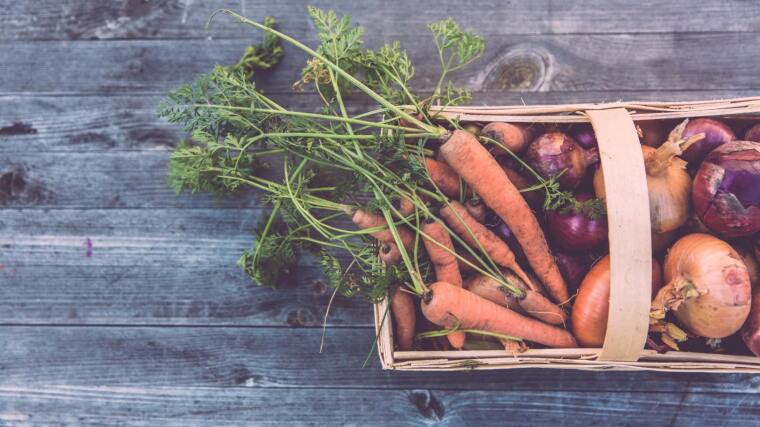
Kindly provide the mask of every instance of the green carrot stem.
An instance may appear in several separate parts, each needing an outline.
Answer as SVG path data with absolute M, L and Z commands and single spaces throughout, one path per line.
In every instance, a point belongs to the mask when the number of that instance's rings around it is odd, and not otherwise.
M 221 9 L 214 12 L 209 19 L 209 23 L 214 19 L 215 15 L 221 12 L 238 19 L 239 21 L 275 35 L 293 45 L 322 62 L 331 69 L 381 105 L 423 130 L 437 137 L 444 135 L 446 131 L 426 124 L 391 103 L 361 82 L 322 55 L 295 39 L 285 34 L 247 18 L 228 9 Z

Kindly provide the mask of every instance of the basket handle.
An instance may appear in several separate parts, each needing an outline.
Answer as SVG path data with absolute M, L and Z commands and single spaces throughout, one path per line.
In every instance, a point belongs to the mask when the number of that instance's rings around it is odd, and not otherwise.
M 635 361 L 640 357 L 645 344 L 648 330 L 651 299 L 651 231 L 647 185 L 644 163 L 637 132 L 630 114 L 623 108 L 586 110 L 594 130 L 599 147 L 601 166 L 603 170 L 608 223 L 611 277 L 609 313 L 604 343 L 598 355 L 598 360 Z

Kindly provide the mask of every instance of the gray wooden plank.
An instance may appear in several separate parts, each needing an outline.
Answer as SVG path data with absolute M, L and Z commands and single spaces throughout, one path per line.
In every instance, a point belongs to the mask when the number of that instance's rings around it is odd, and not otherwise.
M 71 265 L 24 265 L 6 261 L 7 256 L 0 256 L 0 283 L 0 324 L 139 325 L 235 325 L 321 327 L 332 291 L 321 282 L 318 270 L 305 266 L 293 275 L 291 282 L 278 289 L 258 286 L 235 265 L 234 258 L 224 259 L 225 265 L 213 265 L 204 261 L 192 264 L 176 262 L 169 259 L 161 260 L 161 265 L 141 265 L 136 260 L 132 266 Z M 327 325 L 372 326 L 372 307 L 360 298 L 348 298 L 337 296 L 331 306 Z
M 288 326 L 320 326 L 331 294 L 309 257 L 304 257 L 299 268 L 284 289 L 276 290 L 255 285 L 237 265 L 237 258 L 252 245 L 251 230 L 262 213 L 257 209 L 87 209 L 21 210 L 5 209 L 0 214 L 0 323 L 38 324 L 42 323 L 77 324 L 210 324 Z M 371 306 L 362 300 L 338 297 L 334 300 L 328 324 L 371 326 Z
M 469 69 L 453 74 L 454 79 L 475 90 L 563 91 L 614 90 L 707 90 L 758 89 L 760 85 L 757 75 L 758 56 L 747 54 L 747 47 L 760 44 L 760 33 L 684 33 L 678 34 L 554 35 L 490 37 L 486 55 Z M 105 93 L 160 93 L 191 80 L 199 73 L 207 72 L 215 62 L 226 64 L 236 61 L 246 44 L 245 40 L 189 40 L 179 43 L 168 41 L 141 40 L 135 41 L 69 42 L 0 42 L 0 57 L 7 58 L 0 66 L 0 73 L 8 77 L 0 82 L 0 94 L 31 93 L 82 94 Z M 414 90 L 429 90 L 434 86 L 437 57 L 431 54 L 431 40 L 406 33 L 401 39 L 421 73 L 413 82 Z M 271 92 L 290 92 L 292 83 L 297 77 L 305 56 L 290 48 L 275 72 L 260 76 L 260 84 Z M 377 46 L 383 38 L 369 35 L 368 46 Z
M 162 97 L 158 95 L 135 96 L 131 95 L 95 96 L 33 96 L 0 96 L 0 153 L 38 153 L 42 151 L 91 152 L 110 151 L 169 150 L 181 139 L 187 136 L 178 127 L 158 118 L 154 112 Z M 752 96 L 758 93 L 753 90 L 720 90 L 716 91 L 608 91 L 550 92 L 485 91 L 473 93 L 473 105 L 534 105 L 566 103 L 651 100 L 662 101 L 684 101 Z M 296 111 L 318 111 L 320 103 L 313 93 L 284 93 L 272 96 L 282 105 Z M 354 96 L 347 102 L 350 111 L 365 111 L 369 104 L 363 99 Z
M 170 207 L 182 208 L 217 207 L 256 207 L 260 195 L 243 188 L 236 194 L 218 197 L 207 194 L 191 194 L 187 193 L 177 196 L 167 183 L 167 172 L 169 153 L 169 147 L 161 147 L 150 151 L 60 153 L 16 154 L 0 157 L 0 208 L 36 207 L 41 208 L 147 208 Z
M 319 354 L 321 328 L 205 327 L 95 327 L 7 326 L 0 328 L 0 341 L 5 344 L 0 356 L 0 387 L 107 386 L 156 388 L 161 387 L 186 387 L 243 386 L 273 391 L 279 388 L 320 388 L 386 389 L 425 388 L 457 390 L 485 390 L 566 392 L 597 392 L 614 395 L 618 392 L 653 393 L 729 393 L 735 395 L 734 405 L 744 395 L 748 401 L 758 402 L 760 377 L 747 374 L 688 374 L 641 372 L 635 373 L 529 369 L 495 371 L 441 372 L 413 373 L 380 370 L 378 357 L 373 354 L 367 367 L 361 368 L 374 340 L 374 329 L 327 328 L 324 352 Z
M 201 263 L 217 267 L 235 261 L 240 253 L 251 246 L 252 238 L 251 232 L 262 215 L 261 209 L 87 209 L 10 209 L 0 210 L 0 241 L 3 249 L 0 254 L 6 265 L 29 266 L 49 265 L 90 266 L 159 266 L 168 261 L 176 265 L 196 265 Z M 87 257 L 85 243 L 90 238 L 92 255 Z
M 522 425 L 526 424 L 576 426 L 601 425 L 753 425 L 756 421 L 760 405 L 755 398 L 739 399 L 730 395 L 712 393 L 698 394 L 685 392 L 674 395 L 663 393 L 544 392 L 462 391 L 416 389 L 404 390 L 323 390 L 303 389 L 191 388 L 171 387 L 146 389 L 122 387 L 78 387 L 58 386 L 41 388 L 21 387 L 0 387 L 0 421 L 13 425 L 128 425 L 132 426 L 245 425 L 307 425 L 420 426 L 432 424 L 446 426 L 475 425 Z
M 342 14 L 347 14 L 376 34 L 386 34 L 411 31 L 421 33 L 425 24 L 452 16 L 467 26 L 475 27 L 485 34 L 577 33 L 753 31 L 760 29 L 760 12 L 751 1 L 724 1 L 712 0 L 700 2 L 698 13 L 688 2 L 676 1 L 648 0 L 635 2 L 625 1 L 586 0 L 570 2 L 554 2 L 549 0 L 513 1 L 506 4 L 498 1 L 425 0 L 412 3 L 396 0 L 379 3 L 372 0 L 345 2 L 290 0 L 273 2 L 262 0 L 209 0 L 198 2 L 175 0 L 152 1 L 102 2 L 95 5 L 84 0 L 19 2 L 7 0 L 0 2 L 0 40 L 48 40 L 146 38 L 243 38 L 251 36 L 245 29 L 226 22 L 218 22 L 209 29 L 204 28 L 208 17 L 217 8 L 231 8 L 254 18 L 271 15 L 279 19 L 283 29 L 299 37 L 313 30 L 305 13 L 306 5 L 335 9 Z

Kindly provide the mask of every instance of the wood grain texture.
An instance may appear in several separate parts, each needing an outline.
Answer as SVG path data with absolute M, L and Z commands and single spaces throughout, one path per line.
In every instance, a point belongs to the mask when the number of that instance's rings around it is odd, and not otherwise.
M 407 390 L 301 389 L 198 388 L 168 387 L 146 389 L 123 387 L 64 387 L 39 388 L 0 387 L 0 421 L 16 425 L 99 425 L 108 424 L 148 426 L 229 425 L 381 425 L 418 426 L 435 424 L 443 426 L 484 425 L 503 423 L 549 425 L 577 426 L 598 425 L 719 425 L 726 424 L 749 425 L 755 422 L 758 412 L 758 400 L 751 398 L 736 400 L 735 396 L 722 394 L 662 393 L 545 392 L 531 391 L 517 393 L 493 391 L 464 391 L 411 389 Z
M 220 197 L 208 194 L 194 194 L 184 193 L 177 196 L 167 183 L 167 170 L 170 151 L 164 148 L 158 150 L 146 151 L 59 153 L 26 153 L 0 157 L 0 208 L 36 207 L 41 208 L 138 208 L 239 207 L 253 208 L 260 203 L 260 195 L 241 187 L 238 194 Z
M 24 265 L 2 257 L 0 275 L 0 324 L 33 324 L 80 325 L 85 324 L 138 325 L 239 325 L 309 327 L 320 327 L 333 290 L 326 287 L 318 270 L 305 266 L 292 275 L 292 282 L 277 290 L 256 285 L 235 266 L 235 256 L 220 260 L 224 265 L 210 265 L 204 261 L 191 264 L 173 262 L 168 256 L 158 265 L 109 266 L 87 265 L 86 259 L 81 265 Z M 327 325 L 368 327 L 372 325 L 370 305 L 362 300 L 337 296 L 332 303 Z
M 212 266 L 218 266 L 231 261 L 242 251 L 250 247 L 252 242 L 252 229 L 258 221 L 262 211 L 258 209 L 239 210 L 235 209 L 94 209 L 57 209 L 53 210 L 31 209 L 16 210 L 8 209 L 1 211 L 3 220 L 0 224 L 0 233 L 4 250 L 2 255 L 7 260 L 14 259 L 21 265 L 83 265 L 128 266 L 133 265 L 156 266 L 164 262 L 173 262 L 177 264 L 198 264 L 202 262 Z M 84 241 L 88 238 L 92 241 L 92 256 L 86 257 Z
M 261 19 L 265 13 L 280 19 L 282 29 L 298 36 L 313 30 L 306 13 L 306 5 L 335 9 L 338 13 L 350 15 L 374 34 L 423 33 L 425 24 L 452 16 L 465 25 L 487 35 L 553 33 L 575 33 L 757 31 L 760 27 L 760 11 L 752 1 L 701 1 L 698 11 L 679 1 L 667 2 L 648 0 L 633 2 L 622 0 L 585 0 L 570 2 L 542 0 L 500 2 L 492 0 L 486 1 L 423 0 L 415 3 L 412 14 L 408 2 L 400 0 L 387 1 L 378 7 L 376 1 L 368 0 L 336 3 L 325 0 L 289 0 L 272 2 L 264 0 L 220 0 L 186 1 L 179 0 L 102 2 L 95 5 L 85 0 L 44 0 L 31 3 L 2 0 L 0 4 L 0 40 L 43 40 L 169 38 L 250 38 L 250 30 L 223 21 L 217 22 L 209 28 L 205 28 L 208 17 L 216 9 L 229 8 L 255 19 Z M 379 11 L 384 19 L 376 19 Z
M 760 8 L 752 1 L 707 0 L 696 5 L 680 1 L 484 1 L 424 0 L 417 2 L 266 0 L 132 0 L 105 2 L 40 0 L 34 2 L 0 1 L 0 181 L 0 425 L 237 425 L 250 424 L 457 425 L 514 424 L 610 425 L 651 424 L 656 425 L 753 424 L 758 416 L 758 377 L 739 375 L 514 370 L 502 372 L 415 373 L 382 371 L 374 354 L 367 368 L 360 368 L 372 344 L 371 309 L 362 301 L 337 298 L 331 310 L 324 354 L 319 354 L 321 320 L 330 295 L 310 262 L 305 260 L 286 291 L 255 287 L 234 265 L 240 252 L 251 246 L 250 230 L 264 211 L 257 196 L 250 193 L 218 200 L 208 195 L 175 196 L 165 182 L 167 156 L 184 132 L 154 116 L 155 107 L 166 91 L 211 69 L 214 63 L 235 63 L 244 47 L 262 35 L 222 18 L 206 30 L 205 21 L 212 10 L 226 6 L 257 19 L 274 14 L 284 31 L 313 44 L 315 40 L 304 6 L 333 7 L 366 27 L 369 47 L 399 38 L 416 61 L 415 88 L 423 93 L 431 88 L 437 69 L 425 23 L 450 16 L 488 38 L 487 56 L 454 78 L 475 91 L 474 104 L 542 104 L 628 100 L 696 100 L 756 95 L 760 87 L 757 55 L 751 54 L 760 34 Z M 305 58 L 288 46 L 286 56 L 274 74 L 260 75 L 259 85 L 284 105 L 306 112 L 320 108 L 313 93 L 294 93 L 290 87 Z M 355 112 L 368 106 L 363 99 L 351 99 L 348 107 Z M 92 255 L 87 257 L 87 238 L 92 242 Z
M 90 326 L 55 328 L 36 326 L 7 326 L 0 329 L 0 337 L 6 345 L 0 356 L 0 387 L 47 386 L 79 386 L 178 387 L 246 386 L 271 390 L 285 387 L 314 389 L 327 388 L 380 389 L 433 388 L 460 390 L 546 391 L 615 393 L 624 391 L 640 393 L 731 393 L 757 402 L 760 377 L 743 374 L 714 375 L 647 372 L 589 372 L 531 369 L 435 373 L 381 371 L 376 355 L 372 355 L 366 368 L 361 367 L 372 345 L 373 335 L 369 328 L 327 328 L 323 354 L 319 353 L 322 328 L 206 327 L 123 327 Z
M 642 90 L 709 90 L 758 89 L 757 70 L 760 65 L 756 55 L 748 55 L 745 47 L 760 44 L 760 33 L 704 33 L 597 35 L 550 35 L 491 37 L 484 57 L 472 64 L 468 71 L 453 73 L 453 79 L 475 90 L 559 91 L 566 92 L 597 90 L 621 91 Z M 186 40 L 179 42 L 156 40 L 116 40 L 96 42 L 17 42 L 0 44 L 0 56 L 7 59 L 0 64 L 0 73 L 8 77 L 0 81 L 0 94 L 37 93 L 78 94 L 111 93 L 159 93 L 188 82 L 201 73 L 208 72 L 215 63 L 230 64 L 236 61 L 247 44 L 246 40 Z M 419 73 L 412 82 L 415 90 L 431 90 L 435 84 L 438 64 L 429 39 L 406 34 L 401 40 L 413 59 L 417 70 L 431 70 Z M 261 74 L 259 83 L 271 93 L 290 92 L 292 84 L 298 77 L 306 56 L 290 47 L 274 73 Z M 376 47 L 389 39 L 367 36 L 367 46 Z M 302 41 L 314 44 L 312 36 Z
M 154 111 L 163 97 L 158 95 L 68 96 L 32 96 L 0 96 L 0 154 L 10 155 L 10 160 L 14 159 L 13 153 L 64 152 L 159 151 L 170 151 L 179 140 L 188 136 L 179 128 L 157 117 Z M 751 96 L 758 92 L 751 90 L 679 91 L 638 91 L 526 92 L 493 90 L 473 92 L 473 105 L 537 105 L 591 102 L 672 100 L 677 101 L 735 98 Z M 317 96 L 311 93 L 283 93 L 272 96 L 277 102 L 294 110 L 316 112 L 320 111 L 320 102 Z M 350 97 L 347 101 L 347 109 L 352 112 L 367 111 L 371 104 L 357 97 Z

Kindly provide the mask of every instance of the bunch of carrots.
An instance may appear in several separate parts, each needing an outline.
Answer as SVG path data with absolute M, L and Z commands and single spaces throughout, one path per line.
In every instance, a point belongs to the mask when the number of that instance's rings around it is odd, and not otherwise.
M 364 31 L 336 13 L 309 8 L 320 42 L 314 49 L 275 29 L 273 18 L 259 23 L 227 10 L 219 11 L 264 32 L 264 43 L 248 49 L 238 65 L 218 67 L 195 82 L 171 92 L 159 115 L 184 126 L 192 137 L 178 146 L 171 158 L 169 181 L 177 191 L 209 191 L 221 194 L 252 188 L 264 193 L 270 214 L 256 227 L 252 249 L 243 254 L 239 265 L 259 284 L 277 286 L 293 279 L 302 255 L 314 255 L 335 292 L 347 295 L 364 294 L 372 303 L 389 297 L 397 348 L 404 351 L 419 348 L 505 348 L 511 355 L 532 346 L 563 348 L 598 345 L 605 329 L 609 281 L 606 221 L 596 143 L 591 128 L 517 123 L 465 123 L 439 115 L 439 108 L 468 102 L 470 94 L 447 79 L 451 73 L 479 60 L 485 50 L 484 40 L 449 19 L 429 25 L 442 70 L 435 88 L 424 98 L 411 91 L 415 71 L 407 54 L 396 41 L 377 50 L 364 49 L 361 38 Z M 320 113 L 291 110 L 265 95 L 252 81 L 260 72 L 272 69 L 283 52 L 282 41 L 310 56 L 295 87 L 312 89 L 324 105 Z M 664 313 L 700 292 L 694 281 L 674 279 L 653 310 L 653 330 L 669 341 L 678 329 Z M 641 130 L 643 139 L 667 142 L 651 162 L 661 169 L 689 145 L 705 140 L 705 131 L 690 135 L 678 126 L 667 139 L 658 125 Z M 375 106 L 350 115 L 352 101 Z M 680 225 L 656 232 L 673 238 Z M 663 273 L 653 270 L 653 285 Z M 653 218 L 659 225 L 673 218 Z

